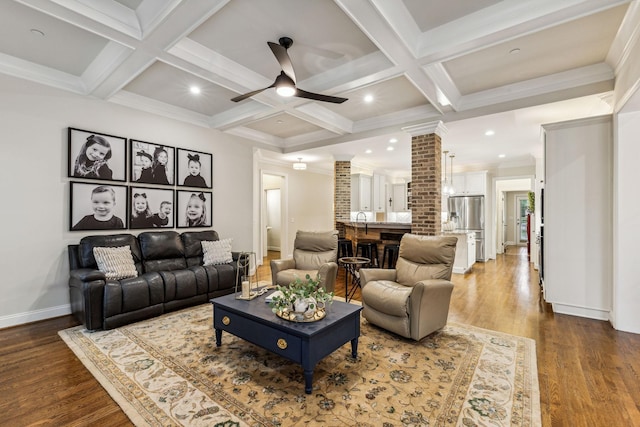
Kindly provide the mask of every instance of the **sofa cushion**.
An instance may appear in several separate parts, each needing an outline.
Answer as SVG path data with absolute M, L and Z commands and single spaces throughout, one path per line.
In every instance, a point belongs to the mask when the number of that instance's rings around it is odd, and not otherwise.
M 138 242 L 135 236 L 131 234 L 118 234 L 116 235 L 100 235 L 83 237 L 80 241 L 78 246 L 80 266 L 83 268 L 97 269 L 97 264 L 93 252 L 93 247 L 116 247 L 129 246 L 139 274 L 141 271 L 140 265 L 142 256 Z
M 184 269 L 188 266 L 184 257 L 184 246 L 179 234 L 173 231 L 163 231 L 161 232 L 142 232 L 138 237 L 144 265 L 145 271 L 170 271 Z
M 210 265 L 225 264 L 233 261 L 231 250 L 232 239 L 230 238 L 214 241 L 203 241 L 201 242 L 203 254 L 203 265 L 207 266 Z
M 219 240 L 218 232 L 211 230 L 206 231 L 190 232 L 185 232 L 180 235 L 183 243 L 185 255 L 186 258 L 201 258 L 203 254 L 201 242 L 204 241 L 215 241 Z
M 136 269 L 130 247 L 129 245 L 120 247 L 94 247 L 93 250 L 98 269 L 105 274 L 105 278 L 109 280 L 116 280 L 137 277 L 138 273 Z

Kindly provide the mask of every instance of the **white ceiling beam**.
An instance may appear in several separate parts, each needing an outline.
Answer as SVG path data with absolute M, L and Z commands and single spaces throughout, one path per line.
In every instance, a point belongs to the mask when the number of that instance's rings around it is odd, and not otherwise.
M 613 80 L 615 76 L 612 69 L 605 63 L 601 63 L 529 80 L 467 95 L 462 96 L 459 103 L 459 111 L 469 110 L 491 105 L 512 101 L 517 99 L 530 97 L 587 85 Z
M 207 128 L 210 128 L 210 119 L 208 116 L 158 101 L 126 91 L 120 91 L 110 98 L 109 102 L 129 107 L 135 109 L 159 115 L 165 117 Z
M 436 85 L 429 79 L 420 66 L 416 63 L 416 59 L 411 52 L 399 39 L 395 32 L 389 27 L 388 22 L 381 16 L 379 11 L 367 0 L 335 0 L 337 4 L 345 13 L 394 64 L 401 68 L 406 76 L 432 105 L 439 110 Z
M 86 94 L 86 89 L 81 78 L 64 72 L 1 53 L 0 54 L 0 73 L 5 74 L 61 89 L 66 90 L 79 94 Z
M 623 0 L 507 0 L 499 3 L 422 33 L 417 54 L 421 63 L 426 64 L 445 61 L 519 37 L 589 15 L 631 1 Z M 393 27 L 399 26 L 400 22 L 393 22 Z

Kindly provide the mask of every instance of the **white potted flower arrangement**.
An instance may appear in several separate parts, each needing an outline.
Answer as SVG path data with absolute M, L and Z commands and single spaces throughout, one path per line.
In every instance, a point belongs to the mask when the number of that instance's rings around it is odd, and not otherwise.
M 287 286 L 276 285 L 277 290 L 273 295 L 269 304 L 273 312 L 280 317 L 292 321 L 302 321 L 307 322 L 319 320 L 325 317 L 326 314 L 325 309 L 327 304 L 331 304 L 333 300 L 333 292 L 326 292 L 325 288 L 320 285 L 320 277 L 318 276 L 314 279 L 307 274 L 304 281 L 298 278 L 292 283 Z

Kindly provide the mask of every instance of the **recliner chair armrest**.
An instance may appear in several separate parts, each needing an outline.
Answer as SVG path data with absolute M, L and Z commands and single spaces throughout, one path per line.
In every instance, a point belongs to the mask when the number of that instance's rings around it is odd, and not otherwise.
M 360 275 L 360 279 L 361 287 L 364 287 L 368 282 L 373 281 L 384 280 L 395 281 L 396 277 L 396 269 L 365 268 L 361 268 L 359 271 Z
M 82 282 L 87 282 L 97 280 L 106 280 L 105 274 L 98 270 L 86 268 L 81 268 L 83 269 L 70 270 L 70 277 L 78 280 Z
M 338 267 L 337 263 L 333 262 L 329 262 L 324 264 L 319 268 L 318 273 L 321 279 L 321 283 L 327 292 L 334 292 L 337 277 Z
M 276 276 L 279 271 L 290 269 L 295 269 L 296 265 L 295 260 L 292 258 L 287 259 L 271 260 L 270 264 L 272 276 L 272 284 L 277 284 Z
M 411 338 L 415 340 L 419 340 L 434 331 L 440 329 L 446 325 L 453 285 L 450 281 L 442 279 L 432 279 L 418 282 L 414 285 L 409 300 L 408 308 L 411 325 Z

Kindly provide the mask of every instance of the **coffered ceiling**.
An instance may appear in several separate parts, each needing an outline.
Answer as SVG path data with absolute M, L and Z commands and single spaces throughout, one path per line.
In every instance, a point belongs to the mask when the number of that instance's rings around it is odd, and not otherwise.
M 353 155 L 354 163 L 392 173 L 409 167 L 407 126 L 439 121 L 449 130 L 443 139 L 445 147 L 456 153 L 456 164 L 477 167 L 530 164 L 540 155 L 539 124 L 610 112 L 615 72 L 626 45 L 623 35 L 638 27 L 637 1 L 607 0 L 326 0 L 7 0 L 0 2 L 0 72 L 243 137 L 262 148 L 265 158 L 288 161 L 301 157 L 313 167 L 331 167 L 333 155 Z M 266 41 L 276 42 L 284 35 L 294 39 L 288 52 L 293 64 L 299 89 L 349 98 L 343 105 L 298 98 L 282 98 L 271 88 L 237 104 L 230 98 L 271 85 L 281 70 Z M 496 134 L 488 140 L 483 133 L 491 127 Z M 189 92 L 192 85 L 200 89 L 198 96 Z M 373 102 L 364 102 L 365 95 L 373 95 Z

